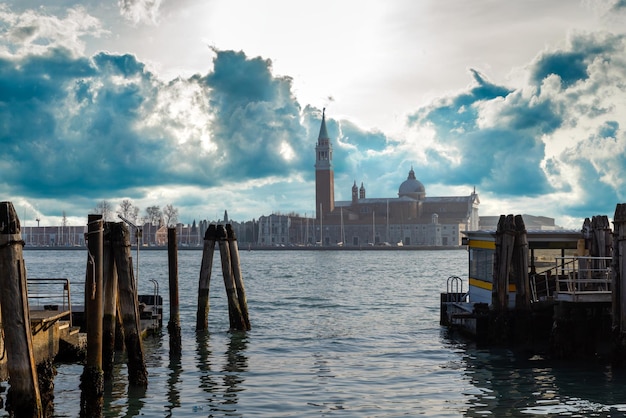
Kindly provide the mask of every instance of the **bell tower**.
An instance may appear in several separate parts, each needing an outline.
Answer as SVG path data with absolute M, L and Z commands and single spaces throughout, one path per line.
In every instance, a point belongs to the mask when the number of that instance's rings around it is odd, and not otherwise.
M 316 152 L 315 173 L 316 171 L 316 219 L 321 219 L 323 213 L 331 213 L 334 209 L 334 173 L 332 165 L 332 145 L 328 136 L 325 120 L 325 107 L 323 110 L 321 125 L 317 143 L 315 148 Z

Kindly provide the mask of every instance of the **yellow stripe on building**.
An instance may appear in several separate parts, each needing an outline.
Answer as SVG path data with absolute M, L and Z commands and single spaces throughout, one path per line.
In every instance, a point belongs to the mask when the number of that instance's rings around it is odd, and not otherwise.
M 478 248 L 491 249 L 495 250 L 495 241 L 488 241 L 474 240 L 470 240 L 469 243 L 469 247 L 472 248 Z
M 469 280 L 469 286 L 473 286 L 487 290 L 492 291 L 492 283 L 477 279 L 471 278 Z
M 473 286 L 490 291 L 494 290 L 492 284 L 493 283 L 482 280 L 473 278 L 469 278 L 469 286 Z M 508 289 L 508 293 L 512 293 L 516 292 L 516 288 L 515 284 L 509 284 Z

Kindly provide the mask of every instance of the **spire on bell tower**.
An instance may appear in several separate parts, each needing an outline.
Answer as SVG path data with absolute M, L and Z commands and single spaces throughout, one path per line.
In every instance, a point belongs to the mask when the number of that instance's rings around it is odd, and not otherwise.
M 332 146 L 327 131 L 325 117 L 325 107 L 322 114 L 322 119 L 316 147 L 316 160 L 315 164 L 316 176 L 316 208 L 317 218 L 320 219 L 323 213 L 328 213 L 334 211 L 334 173 L 332 165 Z

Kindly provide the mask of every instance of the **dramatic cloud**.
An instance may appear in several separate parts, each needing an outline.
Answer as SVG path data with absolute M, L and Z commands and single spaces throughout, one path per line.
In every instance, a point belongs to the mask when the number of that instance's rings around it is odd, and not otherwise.
M 62 210 L 77 218 L 84 217 L 102 198 L 116 204 L 128 197 L 141 207 L 170 204 L 180 207 L 181 221 L 222 216 L 225 208 L 240 221 L 276 211 L 314 212 L 314 153 L 323 107 L 326 105 L 327 132 L 333 138 L 336 199 L 349 200 L 353 182 L 364 183 L 369 197 L 393 197 L 412 166 L 429 196 L 468 193 L 475 187 L 480 196 L 483 215 L 506 210 L 572 218 L 610 213 L 616 203 L 625 200 L 626 138 L 622 126 L 626 115 L 626 42 L 622 34 L 607 31 L 580 30 L 541 44 L 512 67 L 510 77 L 495 75 L 488 58 L 470 59 L 453 48 L 455 73 L 470 72 L 470 85 L 450 92 L 439 87 L 447 84 L 450 72 L 419 75 L 422 84 L 438 86 L 419 98 L 406 94 L 400 101 L 415 103 L 404 115 L 387 115 L 384 101 L 396 84 L 412 83 L 413 73 L 424 59 L 444 59 L 446 50 L 425 43 L 424 50 L 414 42 L 404 52 L 422 51 L 397 65 L 403 76 L 389 83 L 375 71 L 373 59 L 363 54 L 366 49 L 376 58 L 383 48 L 363 45 L 351 52 L 360 54 L 358 63 L 373 62 L 366 88 L 359 88 L 356 97 L 370 97 L 358 107 L 378 108 L 377 117 L 393 117 L 407 124 L 391 134 L 381 129 L 363 129 L 362 120 L 336 110 L 353 99 L 320 89 L 318 103 L 302 102 L 300 74 L 281 75 L 275 69 L 285 59 L 256 55 L 256 49 L 217 48 L 211 38 L 186 39 L 181 22 L 195 11 L 211 18 L 228 4 L 212 2 L 208 5 L 186 0 L 178 6 L 158 0 L 118 0 L 115 7 L 93 1 L 71 1 L 38 7 L 32 1 L 0 7 L 0 194 L 32 213 L 58 216 Z M 172 50 L 160 31 L 180 35 L 177 41 L 201 43 L 205 69 L 166 78 L 155 61 L 155 51 Z M 328 85 L 336 89 L 347 69 L 328 59 L 327 42 L 313 42 L 306 62 L 326 71 Z M 595 2 L 584 10 L 596 13 L 608 29 L 617 16 L 624 15 L 624 1 Z M 528 24 L 533 35 L 539 23 L 520 5 L 516 10 L 525 12 L 521 26 Z M 433 20 L 444 19 L 436 3 L 430 3 Z M 129 44 L 147 47 L 130 52 L 117 37 L 128 40 Z M 564 2 L 545 9 L 553 15 L 563 9 Z M 582 19 L 579 7 L 566 9 L 576 19 Z M 495 42 L 490 49 L 504 48 L 511 60 L 511 50 Z M 394 33 L 392 38 L 399 45 L 405 32 Z M 415 13 L 429 13 L 414 5 L 406 9 Z M 276 32 L 274 41 L 292 35 Z M 492 36 L 475 34 L 483 42 Z M 511 10 L 504 6 L 494 16 Z
M 322 113 L 313 108 L 301 109 L 291 90 L 291 78 L 273 76 L 271 61 L 260 58 L 249 58 L 242 52 L 214 50 L 213 69 L 209 74 L 164 82 L 157 78 L 133 55 L 101 52 L 91 57 L 82 56 L 77 49 L 69 50 L 52 42 L 48 48 L 19 51 L 0 59 L 0 140 L 2 144 L 0 190 L 10 196 L 22 196 L 42 202 L 60 195 L 67 201 L 132 198 L 142 200 L 156 197 L 184 202 L 193 201 L 193 194 L 229 183 L 232 189 L 266 188 L 274 193 L 287 190 L 292 179 L 313 180 L 314 139 L 320 122 Z M 40 31 L 32 30 L 29 40 L 34 45 L 40 44 Z
M 216 51 L 213 71 L 199 81 L 210 90 L 210 111 L 213 117 L 211 125 L 214 139 L 219 145 L 217 154 L 214 161 L 220 168 L 233 174 L 242 180 L 273 175 L 281 175 L 288 176 L 292 170 L 303 171 L 310 160 L 310 142 L 307 143 L 307 132 L 300 123 L 300 107 L 291 91 L 291 79 L 287 77 L 274 77 L 271 72 L 271 61 L 258 58 L 248 59 L 243 52 L 225 51 Z
M 554 194 L 570 197 L 555 204 L 579 216 L 605 212 L 624 197 L 624 176 L 626 172 L 624 157 L 624 134 L 617 123 L 626 113 L 625 89 L 626 67 L 624 60 L 625 41 L 622 36 L 578 33 L 573 36 L 565 49 L 542 52 L 528 68 L 528 84 L 517 89 L 494 85 L 473 69 L 474 84 L 465 91 L 436 101 L 409 116 L 409 124 L 415 128 L 430 127 L 434 132 L 434 140 L 426 152 L 427 158 L 421 177 L 426 183 L 439 182 L 450 184 L 476 184 L 478 189 L 502 197 L 535 197 Z
M 69 195 L 98 196 L 114 191 L 122 191 L 161 185 L 184 185 L 209 186 L 228 181 L 242 181 L 270 176 L 289 176 L 290 172 L 308 169 L 311 161 L 311 143 L 307 141 L 307 130 L 300 124 L 300 108 L 290 90 L 290 79 L 272 77 L 270 62 L 259 58 L 249 59 L 242 53 L 216 51 L 214 71 L 206 76 L 161 83 L 133 56 L 101 53 L 91 58 L 73 58 L 67 50 L 53 49 L 42 55 L 30 55 L 23 58 L 0 60 L 0 81 L 4 94 L 0 101 L 0 136 L 11 152 L 4 156 L 3 165 L 8 169 L 2 180 L 13 192 L 42 196 L 55 195 L 59 189 Z

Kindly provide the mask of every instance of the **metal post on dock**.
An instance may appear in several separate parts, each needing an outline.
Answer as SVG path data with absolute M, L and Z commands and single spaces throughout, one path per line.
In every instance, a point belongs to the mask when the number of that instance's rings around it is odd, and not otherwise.
M 238 300 L 246 331 L 251 329 L 249 318 L 246 295 L 241 269 L 238 247 L 236 236 L 231 224 L 226 224 L 226 229 L 229 247 L 233 277 L 236 289 Z
M 20 223 L 12 202 L 0 202 L 0 306 L 7 359 L 7 363 L 11 386 L 7 395 L 7 410 L 16 416 L 31 417 L 41 417 L 43 413 L 33 349 L 32 337 L 30 326 L 26 271 L 23 258 L 23 249 L 24 243 L 22 239 Z
M 216 226 L 212 223 L 205 232 L 202 258 L 199 281 L 198 294 L 198 301 L 197 316 L 196 331 L 208 330 L 209 299 L 210 283 L 216 239 Z
M 177 249 L 176 227 L 168 227 L 168 254 L 169 288 L 170 312 L 170 318 L 168 323 L 168 327 L 170 346 L 170 355 L 180 356 L 182 351 L 181 332 L 180 324 L 179 305 L 178 278 Z
M 103 302 L 103 220 L 101 214 L 89 214 L 87 238 L 88 250 L 88 264 L 85 287 L 87 342 L 87 352 L 86 361 L 80 383 L 81 393 L 81 417 L 90 417 L 101 416 L 103 407 L 104 383 L 102 365 Z

